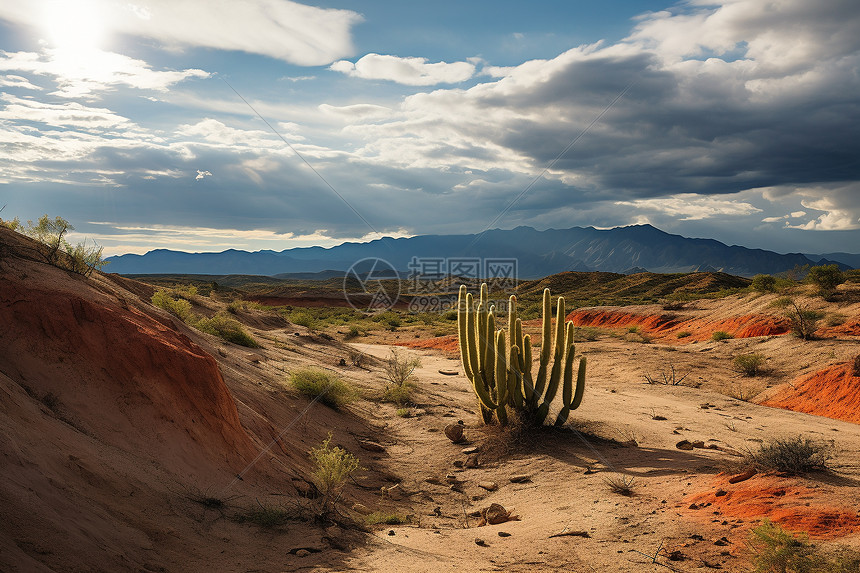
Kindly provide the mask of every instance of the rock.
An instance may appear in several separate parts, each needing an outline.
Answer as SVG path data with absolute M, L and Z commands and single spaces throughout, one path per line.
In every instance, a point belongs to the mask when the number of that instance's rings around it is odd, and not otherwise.
M 444 428 L 444 432 L 446 436 L 451 442 L 456 444 L 464 441 L 464 429 L 463 425 L 459 424 L 449 424 Z
M 389 536 L 393 536 L 395 535 L 395 531 L 393 530 L 389 530 L 387 534 Z
M 345 359 L 343 358 L 341 358 L 338 365 L 341 367 L 345 367 L 347 364 Z
M 464 464 L 464 468 L 475 468 L 479 467 L 480 463 L 478 455 L 472 455 L 467 458 Z
M 742 473 L 737 475 L 733 476 L 728 480 L 730 484 L 733 484 L 741 482 L 751 478 L 757 473 L 757 470 L 754 468 Z
M 485 524 L 493 525 L 502 523 L 513 520 L 518 520 L 519 518 L 515 516 L 511 516 L 511 512 L 507 510 L 501 505 L 497 503 L 493 503 L 487 508 L 481 510 L 481 517 Z
M 476 484 L 481 488 L 491 492 L 498 490 L 498 485 L 494 482 L 490 481 L 483 481 Z
M 694 448 L 705 448 L 705 444 L 704 441 L 703 441 L 700 440 L 692 442 L 693 449 Z
M 727 495 L 727 491 L 726 491 L 722 489 L 718 489 L 715 493 L 716 498 L 717 497 L 721 497 Z
M 465 448 L 462 451 L 463 454 L 469 455 L 477 453 L 480 449 L 478 446 L 473 446 Z
M 368 451 L 375 452 L 386 452 L 385 447 L 378 443 L 368 440 L 357 440 L 360 447 Z
M 499 537 L 510 537 L 511 535 L 510 533 L 503 531 L 499 531 L 498 534 Z
M 525 483 L 531 481 L 530 476 L 525 474 L 514 475 L 510 476 L 509 480 L 513 483 Z
M 355 503 L 351 506 L 353 510 L 362 515 L 368 515 L 373 512 L 368 507 L 363 504 L 359 503 Z
M 461 460 L 455 460 L 453 463 L 454 467 L 461 468 L 464 466 L 464 462 Z
M 488 544 L 483 539 L 479 538 L 475 538 L 475 544 L 482 547 L 488 547 Z
M 455 475 L 451 474 L 447 474 L 446 477 L 446 481 L 451 484 L 456 483 L 458 482 L 458 478 Z
M 694 445 L 689 441 L 685 439 L 680 441 L 676 443 L 676 448 L 682 450 L 692 450 L 694 449 Z
M 311 554 L 307 549 L 298 549 L 294 554 L 298 557 L 305 557 Z
M 437 371 L 441 374 L 448 376 L 455 376 L 459 374 L 460 373 L 456 370 L 452 369 L 440 369 Z
M 730 544 L 730 541 L 724 536 L 714 542 L 714 545 L 719 546 L 726 546 Z
M 256 353 L 250 353 L 245 356 L 246 360 L 247 360 L 253 363 L 259 363 L 265 358 L 261 355 Z

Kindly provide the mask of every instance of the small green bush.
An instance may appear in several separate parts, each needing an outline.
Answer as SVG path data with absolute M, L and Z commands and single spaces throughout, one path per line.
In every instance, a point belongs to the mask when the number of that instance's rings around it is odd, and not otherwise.
M 750 285 L 752 289 L 760 292 L 775 292 L 777 280 L 775 276 L 764 274 L 758 274 L 753 277 L 751 285 Z
M 355 391 L 352 386 L 343 381 L 335 375 L 323 370 L 312 368 L 298 370 L 290 375 L 291 385 L 300 393 L 312 399 L 317 399 L 321 402 L 333 408 L 338 408 L 350 402 L 355 396 Z
M 236 516 L 236 521 L 243 523 L 252 523 L 262 528 L 269 529 L 275 529 L 283 526 L 294 518 L 293 514 L 287 510 L 276 506 L 264 505 L 258 503 L 257 506 L 252 507 L 241 513 Z
M 219 313 L 210 318 L 200 318 L 193 326 L 201 331 L 218 336 L 226 341 L 250 348 L 258 348 L 259 344 L 247 333 L 239 322 L 224 314 Z
M 151 299 L 152 304 L 170 313 L 186 323 L 190 323 L 194 322 L 194 315 L 192 311 L 191 304 L 187 300 L 174 298 L 169 290 L 163 289 L 159 289 L 153 295 Z
M 400 408 L 396 410 L 395 415 L 402 418 L 408 418 L 412 417 L 412 410 L 409 408 Z
M 825 312 L 810 309 L 802 308 L 793 303 L 793 308 L 786 312 L 791 324 L 791 333 L 804 340 L 811 340 L 815 338 L 815 332 L 817 331 L 820 320 L 825 316 Z
M 821 292 L 828 293 L 833 291 L 837 286 L 845 281 L 845 276 L 839 268 L 837 264 L 831 264 L 812 267 L 807 275 L 806 280 L 811 283 L 817 286 Z
M 677 334 L 677 338 L 680 339 L 682 339 L 691 336 L 692 333 L 688 331 L 682 331 Z
M 361 332 L 356 325 L 350 325 L 350 326 L 347 332 L 344 336 L 344 340 L 349 340 L 360 336 Z
M 330 432 L 328 436 L 321 444 L 310 451 L 310 456 L 315 465 L 312 476 L 316 485 L 322 496 L 323 511 L 329 510 L 336 501 L 345 483 L 355 471 L 360 469 L 359 460 L 351 453 L 339 447 L 331 445 L 332 436 Z
M 386 381 L 382 396 L 382 401 L 402 405 L 411 401 L 412 395 L 416 388 L 414 374 L 415 369 L 420 367 L 420 359 L 416 357 L 410 358 L 392 347 L 390 354 L 383 367 L 384 374 Z
M 747 376 L 755 376 L 762 372 L 765 360 L 763 355 L 755 353 L 736 356 L 733 361 L 735 369 Z
M 593 327 L 575 327 L 574 332 L 574 340 L 594 341 L 598 339 L 600 332 L 597 328 Z
M 844 546 L 828 551 L 809 543 L 807 536 L 803 533 L 795 534 L 765 519 L 761 525 L 751 530 L 749 542 L 755 573 L 855 573 L 860 571 L 860 551 Z
M 724 331 L 716 331 L 712 333 L 712 341 L 720 341 L 724 340 L 733 339 L 734 336 Z
M 779 438 L 761 445 L 758 451 L 749 453 L 747 457 L 750 464 L 755 466 L 758 470 L 773 471 L 794 475 L 808 473 L 812 471 L 827 469 L 827 462 L 831 458 L 829 445 L 818 443 L 802 436 L 797 436 L 792 438 Z
M 303 326 L 309 329 L 313 329 L 316 325 L 316 321 L 312 315 L 307 312 L 303 311 L 298 311 L 290 314 L 289 317 L 290 322 L 300 326 Z
M 398 525 L 406 523 L 409 521 L 408 517 L 396 513 L 390 512 L 376 511 L 365 516 L 364 520 L 367 525 L 376 525 L 380 524 L 393 525 Z

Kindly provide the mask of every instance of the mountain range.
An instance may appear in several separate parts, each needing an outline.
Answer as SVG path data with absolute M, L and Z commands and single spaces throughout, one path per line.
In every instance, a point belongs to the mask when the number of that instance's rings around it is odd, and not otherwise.
M 664 232 L 650 225 L 634 225 L 609 229 L 578 227 L 540 231 L 524 225 L 511 230 L 493 229 L 478 235 L 424 235 L 405 238 L 384 238 L 364 243 L 349 242 L 333 247 L 301 247 L 281 251 L 265 250 L 251 252 L 231 249 L 216 253 L 191 253 L 161 249 L 150 251 L 143 255 L 129 254 L 111 257 L 107 271 L 123 274 L 200 274 L 217 275 L 244 274 L 272 276 L 317 273 L 324 278 L 331 271 L 345 272 L 362 259 L 379 258 L 404 275 L 416 269 L 427 275 L 428 268 L 459 275 L 456 268 L 446 268 L 452 260 L 515 261 L 517 278 L 537 278 L 564 271 L 602 271 L 624 273 L 648 271 L 660 273 L 715 271 L 744 276 L 785 272 L 798 266 L 837 263 L 844 269 L 860 266 L 860 255 L 847 253 L 820 255 L 795 253 L 781 254 L 771 251 L 728 245 L 713 239 L 689 238 Z M 482 268 L 481 276 L 492 274 Z

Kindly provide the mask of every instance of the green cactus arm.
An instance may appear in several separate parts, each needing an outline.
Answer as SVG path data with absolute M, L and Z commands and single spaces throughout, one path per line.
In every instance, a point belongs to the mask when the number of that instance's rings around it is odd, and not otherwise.
M 573 397 L 573 363 L 575 351 L 575 347 L 571 344 L 568 351 L 565 356 L 563 385 L 562 396 L 562 402 L 565 407 L 569 407 Z
M 565 309 L 565 298 L 560 296 L 557 301 L 556 324 L 556 332 L 554 354 L 556 360 L 563 359 L 563 354 L 567 347 L 568 342 L 564 339 L 566 334 L 564 317 Z
M 518 346 L 511 346 L 510 367 L 508 370 L 508 390 L 511 397 L 510 402 L 516 410 L 522 410 L 524 397 L 523 395 L 522 382 L 521 358 Z
M 481 336 L 488 342 L 486 352 L 484 378 L 485 376 L 486 385 L 490 390 L 491 394 L 496 386 L 495 359 L 495 346 L 493 342 L 496 333 L 494 314 L 490 312 L 487 318 L 486 329 Z
M 473 306 L 473 299 L 470 292 L 467 296 L 467 306 L 466 343 L 468 350 L 467 355 L 469 362 L 469 369 L 472 373 L 471 379 L 474 385 L 475 379 L 481 377 L 481 370 L 478 353 L 478 343 L 476 333 L 476 318 Z
M 580 360 L 579 365 L 576 386 L 576 390 L 572 401 L 570 407 L 573 410 L 577 409 L 580 405 L 582 401 L 585 387 L 586 365 L 586 357 L 582 356 Z
M 479 370 L 486 379 L 486 373 L 488 368 L 492 368 L 492 364 L 488 365 L 486 360 L 488 352 L 488 344 L 485 335 L 486 331 L 488 311 L 483 301 L 478 304 L 476 315 L 475 335 L 477 340 L 478 350 Z
M 537 407 L 537 401 L 544 392 L 546 386 L 549 360 L 551 355 L 552 347 L 552 318 L 550 293 L 549 289 L 545 289 L 543 295 L 542 337 L 538 374 L 534 384 L 535 394 L 533 407 Z
M 524 399 L 527 405 L 530 409 L 534 408 L 533 404 L 535 400 L 534 396 L 535 392 L 531 373 L 532 361 L 532 349 L 529 335 L 524 336 L 524 343 L 522 360 L 523 364 L 522 372 L 523 376 L 522 380 Z
M 495 334 L 496 353 L 495 360 L 495 378 L 497 382 L 496 387 L 498 402 L 500 407 L 508 403 L 507 383 L 506 385 L 508 367 L 506 354 L 505 341 L 505 334 L 503 330 L 499 330 Z
M 467 301 L 472 298 L 467 292 L 466 285 L 461 285 L 459 290 L 458 301 L 458 335 L 461 358 L 466 376 L 471 381 L 473 377 L 468 351 L 468 330 L 467 326 L 468 318 L 468 310 Z

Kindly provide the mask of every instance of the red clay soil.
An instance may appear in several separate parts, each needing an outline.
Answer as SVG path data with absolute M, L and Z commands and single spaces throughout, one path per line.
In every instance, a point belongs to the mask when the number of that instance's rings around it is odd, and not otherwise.
M 133 301 L 134 296 L 99 278 L 85 279 L 47 265 L 6 259 L 0 277 L 0 370 L 39 398 L 52 393 L 75 417 L 74 423 L 84 431 L 123 448 L 136 447 L 160 457 L 162 449 L 168 448 L 180 467 L 193 468 L 201 455 L 241 469 L 256 451 L 241 425 L 236 406 L 214 358 L 192 341 L 170 318 Z
M 860 377 L 852 375 L 852 366 L 847 363 L 840 363 L 798 378 L 774 395 L 762 402 L 763 405 L 812 414 L 860 424 Z
M 434 349 L 443 351 L 454 356 L 459 356 L 459 343 L 457 335 L 446 336 L 402 342 L 396 342 L 397 345 L 411 348 L 422 349 Z
M 848 336 L 855 336 L 860 337 L 860 317 L 848 321 L 839 326 L 822 329 L 827 336 L 837 336 L 841 335 Z
M 744 315 L 727 319 L 709 321 L 703 319 L 693 318 L 682 320 L 672 315 L 638 314 L 630 312 L 595 309 L 582 309 L 570 313 L 566 318 L 578 326 L 618 328 L 639 327 L 642 332 L 658 337 L 665 337 L 667 342 L 674 341 L 681 343 L 710 340 L 715 331 L 724 331 L 736 338 L 742 338 L 785 334 L 789 332 L 790 326 L 787 320 L 763 314 Z M 680 339 L 676 338 L 679 332 L 690 332 L 689 336 Z
M 758 475 L 748 480 L 735 484 L 728 484 L 728 476 L 720 474 L 710 490 L 689 496 L 684 503 L 689 503 L 689 513 L 712 520 L 718 511 L 720 519 L 732 518 L 748 521 L 750 527 L 755 526 L 759 520 L 766 518 L 794 532 L 806 532 L 811 538 L 830 539 L 843 537 L 860 532 L 860 516 L 855 508 L 822 503 L 823 492 L 819 489 L 814 490 L 806 487 L 798 480 L 770 475 Z M 718 497 L 717 492 L 726 492 Z

